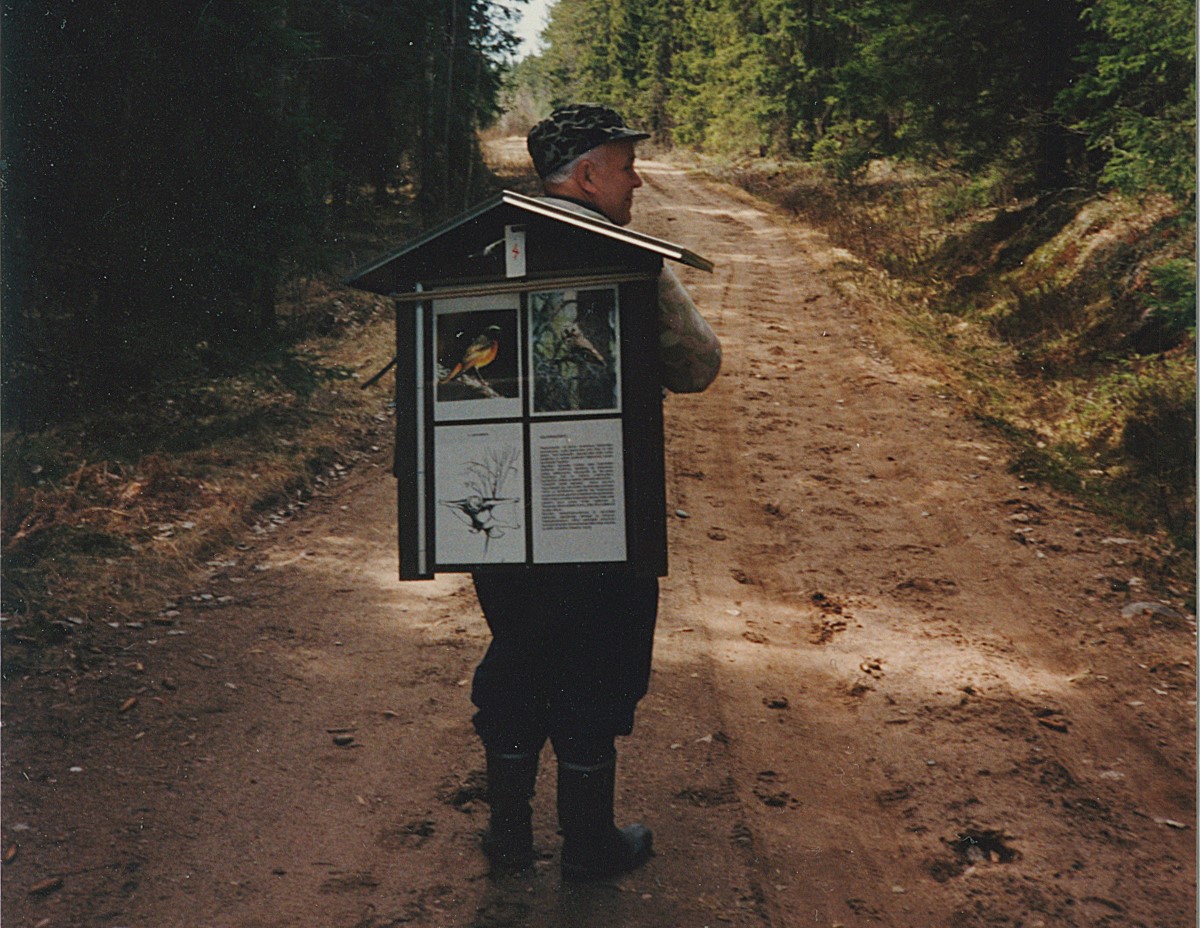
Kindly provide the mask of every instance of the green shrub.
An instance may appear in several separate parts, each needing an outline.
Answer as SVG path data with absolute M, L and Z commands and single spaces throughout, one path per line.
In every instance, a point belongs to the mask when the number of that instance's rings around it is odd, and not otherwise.
M 1172 344 L 1187 333 L 1194 335 L 1196 327 L 1196 263 L 1187 257 L 1168 261 L 1149 270 L 1155 291 L 1146 297 L 1146 303 L 1153 315 L 1157 317 L 1163 330 L 1164 340 Z

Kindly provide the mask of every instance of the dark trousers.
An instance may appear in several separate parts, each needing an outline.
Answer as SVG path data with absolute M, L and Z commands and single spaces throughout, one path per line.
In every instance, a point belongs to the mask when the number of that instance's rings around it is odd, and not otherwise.
M 631 733 L 636 706 L 648 690 L 658 598 L 658 579 L 637 577 L 627 572 L 576 569 L 480 574 L 473 576 L 477 594 L 493 639 L 473 678 L 472 700 L 478 710 L 472 721 L 487 751 L 510 754 L 538 753 L 549 736 L 561 761 L 584 762 L 611 753 L 613 737 Z

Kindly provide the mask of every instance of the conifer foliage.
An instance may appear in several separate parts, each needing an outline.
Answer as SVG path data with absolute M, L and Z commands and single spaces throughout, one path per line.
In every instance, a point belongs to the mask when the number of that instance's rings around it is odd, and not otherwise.
M 63 402 L 123 396 L 190 366 L 221 369 L 263 350 L 275 331 L 276 288 L 289 256 L 335 236 L 347 202 L 362 188 L 413 207 L 415 225 L 458 211 L 480 190 L 476 128 L 493 115 L 502 64 L 514 46 L 508 12 L 493 0 L 56 0 L 43 3 L 3 3 L 4 378 L 9 410 L 35 421 L 60 415 Z
M 904 157 L 971 170 L 1001 161 L 1025 164 L 1034 189 L 1050 190 L 1081 181 L 1117 182 L 1129 189 L 1160 189 L 1188 199 L 1195 171 L 1194 8 L 1188 0 L 620 0 L 557 0 L 544 36 L 546 51 L 518 74 L 551 102 L 586 97 L 619 106 L 664 141 L 725 155 L 781 155 L 813 157 L 849 178 L 875 157 Z

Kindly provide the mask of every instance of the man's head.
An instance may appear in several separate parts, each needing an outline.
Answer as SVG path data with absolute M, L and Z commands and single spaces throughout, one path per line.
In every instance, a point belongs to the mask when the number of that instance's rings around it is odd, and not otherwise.
M 630 130 L 614 110 L 594 104 L 574 104 L 558 108 L 529 132 L 528 149 L 547 193 L 573 197 L 591 204 L 619 226 L 630 222 L 633 191 L 643 183 L 634 169 L 634 142 L 650 137 L 647 133 Z

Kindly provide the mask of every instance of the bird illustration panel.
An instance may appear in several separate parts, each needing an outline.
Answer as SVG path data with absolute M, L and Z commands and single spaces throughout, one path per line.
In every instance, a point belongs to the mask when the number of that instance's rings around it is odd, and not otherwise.
M 519 349 L 518 298 L 515 294 L 495 297 L 474 297 L 434 302 L 434 407 L 436 421 L 514 417 L 522 413 L 522 354 Z
M 440 564 L 480 564 L 523 563 L 527 557 L 524 525 L 524 470 L 523 429 L 519 423 L 484 423 L 473 425 L 446 425 L 435 429 L 436 560 Z
M 528 299 L 530 325 L 529 366 L 533 380 L 532 414 L 591 413 L 617 413 L 621 408 L 618 304 L 616 287 L 593 289 L 569 289 L 530 293 Z

